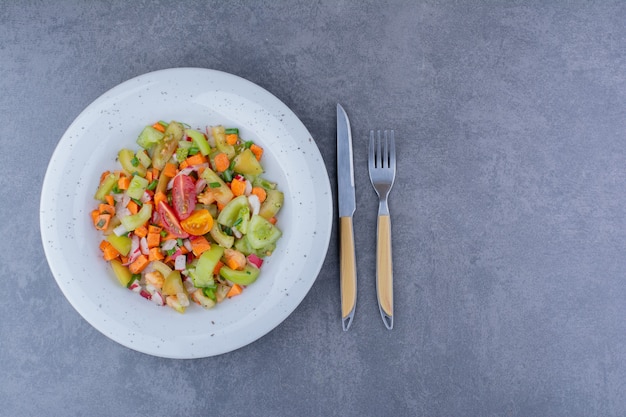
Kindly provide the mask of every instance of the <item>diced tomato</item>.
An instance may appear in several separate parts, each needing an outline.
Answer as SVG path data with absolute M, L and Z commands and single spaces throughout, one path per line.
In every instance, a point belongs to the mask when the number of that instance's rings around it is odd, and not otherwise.
M 183 230 L 178 220 L 171 207 L 170 207 L 163 201 L 159 202 L 158 210 L 160 219 L 163 226 L 169 233 L 177 237 L 184 238 L 189 237 L 188 233 Z
M 191 235 L 196 236 L 200 236 L 208 233 L 213 225 L 213 219 L 211 215 L 207 209 L 202 209 L 193 212 L 187 219 L 181 221 L 181 225 L 183 230 Z
M 179 220 L 183 220 L 189 217 L 195 208 L 196 200 L 196 193 L 194 180 L 187 175 L 178 175 L 173 179 L 172 198 L 172 202 L 173 208 Z

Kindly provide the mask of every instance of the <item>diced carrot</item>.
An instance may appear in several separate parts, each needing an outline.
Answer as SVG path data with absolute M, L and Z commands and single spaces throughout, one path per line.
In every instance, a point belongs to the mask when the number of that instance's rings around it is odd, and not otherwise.
M 147 227 L 143 226 L 140 226 L 134 230 L 134 234 L 140 238 L 146 237 L 148 233 L 148 231 Z
M 244 194 L 246 186 L 246 184 L 245 180 L 241 181 L 236 178 L 232 180 L 230 187 L 232 191 L 235 196 L 240 196 Z
M 218 275 L 221 269 L 224 265 L 224 264 L 220 259 L 216 265 L 213 271 L 214 276 L 215 275 Z
M 189 165 L 187 161 L 185 160 L 183 161 L 179 164 L 179 169 L 182 170 L 188 167 Z
M 216 202 L 218 210 L 221 211 L 224 209 L 225 205 L 226 204 L 223 204 L 218 201 L 219 202 Z
M 115 202 L 112 195 L 109 194 L 105 196 L 106 203 L 112 206 L 115 206 Z
M 192 239 L 190 239 L 193 253 L 198 258 L 201 254 L 210 249 L 210 244 L 207 239 L 203 236 L 199 236 Z
M 150 249 L 149 254 L 149 261 L 162 260 L 164 257 L 159 247 L 154 247 Z
M 149 231 L 146 237 L 148 248 L 152 248 L 157 247 L 160 245 L 160 241 L 161 237 L 160 232 L 154 233 Z
M 228 267 L 234 270 L 243 270 L 246 264 L 246 258 L 244 254 L 236 250 L 230 249 L 226 249 L 224 252 L 224 259 Z
M 111 214 L 100 214 L 96 217 L 95 221 L 95 225 L 96 229 L 101 230 L 106 230 L 108 226 L 112 216 Z
M 258 197 L 260 202 L 264 202 L 267 197 L 267 194 L 264 188 L 260 187 L 253 187 L 252 190 L 252 194 L 257 196 Z
M 160 173 L 159 169 L 153 167 L 151 171 L 152 171 L 152 176 L 154 181 L 155 180 L 159 178 L 159 173 Z
M 241 294 L 243 290 L 241 286 L 237 284 L 233 284 L 233 286 L 232 286 L 227 294 L 227 297 L 230 298 Z
M 214 158 L 214 162 L 216 171 L 221 172 L 226 171 L 230 165 L 230 162 L 227 155 L 224 153 L 218 153 Z
M 199 165 L 207 162 L 207 159 L 201 153 L 197 153 L 197 154 L 191 156 L 186 159 L 187 165 L 190 166 Z
M 237 143 L 238 139 L 239 138 L 237 134 L 229 134 L 225 136 L 226 140 L 229 145 L 234 145 Z
M 101 248 L 103 252 L 103 256 L 105 260 L 109 261 L 118 257 L 121 254 L 107 241 L 102 241 L 100 248 Z
M 165 127 L 159 123 L 158 122 L 151 126 L 155 129 L 161 132 L 165 132 Z
M 140 273 L 141 272 L 146 268 L 149 263 L 149 262 L 148 258 L 144 255 L 142 254 L 133 262 L 129 265 L 129 269 L 131 273 L 136 274 Z
M 104 171 L 101 175 L 100 180 L 100 185 L 103 182 L 110 173 L 110 171 L 106 170 L 108 171 Z
M 255 156 L 257 160 L 260 160 L 263 153 L 263 148 L 255 144 L 250 145 L 250 149 Z
M 139 207 L 137 203 L 136 203 L 132 200 L 131 199 L 127 205 L 127 207 L 131 213 L 131 214 L 135 214 L 139 211 Z
M 120 176 L 119 180 L 118 181 L 118 188 L 121 190 L 127 190 L 130 184 L 130 178 L 125 176 Z
M 155 207 L 159 208 L 158 207 L 161 200 L 162 201 L 167 202 L 167 198 L 166 194 L 160 191 L 156 192 L 153 199 Z
M 114 215 L 115 213 L 115 208 L 113 205 L 105 204 L 99 204 L 98 210 L 100 214 L 109 214 Z
M 94 225 L 97 223 L 97 218 L 100 214 L 100 212 L 96 209 L 91 212 L 92 221 Z
M 151 170 L 147 170 L 145 177 L 145 179 L 149 181 L 150 183 L 153 179 L 153 174 Z
M 152 224 L 148 226 L 148 232 L 151 233 L 160 233 L 162 229 L 161 227 Z
M 275 217 L 273 217 L 269 219 L 269 222 L 272 224 L 276 224 L 277 220 Z
M 176 175 L 176 165 L 168 162 L 163 169 L 162 174 L 172 178 Z

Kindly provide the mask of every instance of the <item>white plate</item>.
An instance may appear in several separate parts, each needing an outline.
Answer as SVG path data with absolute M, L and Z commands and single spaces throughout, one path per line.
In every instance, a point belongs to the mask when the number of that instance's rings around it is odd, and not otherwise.
M 326 256 L 332 227 L 333 207 L 328 175 L 318 148 L 306 128 L 289 108 L 266 90 L 237 76 L 213 70 L 193 68 L 177 68 L 148 73 L 125 82 L 105 93 L 82 112 L 64 134 L 51 158 L 43 184 L 40 211 L 40 226 L 45 253 L 52 272 L 65 297 L 84 319 L 106 336 L 131 349 L 157 356 L 175 358 L 196 358 L 217 355 L 243 347 L 266 334 L 282 322 L 300 303 L 313 285 Z M 265 177 L 276 182 L 285 194 L 285 204 L 278 216 L 283 235 L 274 254 L 266 260 L 259 279 L 239 296 L 229 300 L 208 311 L 194 304 L 182 316 L 169 308 L 157 306 L 119 285 L 97 247 L 102 237 L 92 226 L 89 213 L 97 205 L 93 197 L 102 171 L 116 168 L 116 153 L 123 147 L 137 148 L 135 140 L 144 126 L 157 120 L 179 120 L 197 128 L 218 124 L 239 128 L 242 138 L 256 142 L 264 148 L 263 163 L 266 170 Z

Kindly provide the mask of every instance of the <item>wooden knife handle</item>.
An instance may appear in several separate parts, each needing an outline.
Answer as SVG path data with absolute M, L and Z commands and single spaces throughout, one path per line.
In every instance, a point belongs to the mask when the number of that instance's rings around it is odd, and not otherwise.
M 352 217 L 340 217 L 340 276 L 341 298 L 341 305 L 343 329 L 347 331 L 353 319 L 356 303 L 357 290 L 356 287 L 356 267 L 355 250 Z
M 389 330 L 393 328 L 393 276 L 390 215 L 379 215 L 377 226 L 378 230 L 377 237 L 377 263 L 376 280 L 377 296 L 381 315 L 386 326 Z

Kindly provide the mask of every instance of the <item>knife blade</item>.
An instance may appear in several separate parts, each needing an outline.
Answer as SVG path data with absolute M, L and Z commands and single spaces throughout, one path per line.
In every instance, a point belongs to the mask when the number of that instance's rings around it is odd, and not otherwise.
M 352 144 L 350 124 L 347 114 L 341 105 L 337 103 L 337 166 L 338 188 L 338 207 L 340 223 L 340 281 L 342 325 L 344 331 L 348 330 L 353 321 L 356 305 L 357 293 L 356 289 L 357 281 L 353 221 L 353 215 L 356 208 L 354 174 Z

